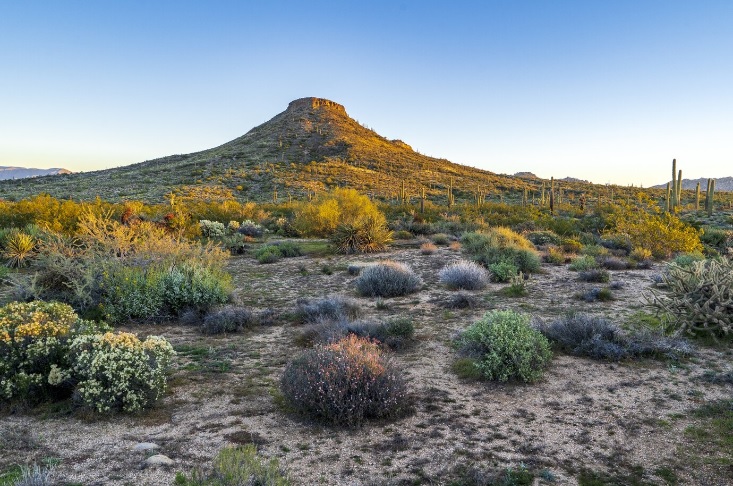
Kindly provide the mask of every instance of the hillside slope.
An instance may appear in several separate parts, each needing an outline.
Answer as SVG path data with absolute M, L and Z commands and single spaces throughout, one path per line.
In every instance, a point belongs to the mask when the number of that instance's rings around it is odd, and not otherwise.
M 321 98 L 303 98 L 291 102 L 286 110 L 238 138 L 215 148 L 191 154 L 170 156 L 127 166 L 100 171 L 0 183 L 0 198 L 16 199 L 42 193 L 65 199 L 88 200 L 98 196 L 111 201 L 138 199 L 150 202 L 160 202 L 171 192 L 212 199 L 233 196 L 240 200 L 265 201 L 299 199 L 334 186 L 351 187 L 380 198 L 396 198 L 404 181 L 406 194 L 414 200 L 424 188 L 431 199 L 446 199 L 448 187 L 453 180 L 455 200 L 473 200 L 477 192 L 498 200 L 507 190 L 516 193 L 526 188 L 539 195 L 542 180 L 506 176 L 422 155 L 402 141 L 387 139 L 350 118 L 342 105 Z M 579 192 L 595 190 L 588 184 L 564 183 L 566 190 L 573 188 Z

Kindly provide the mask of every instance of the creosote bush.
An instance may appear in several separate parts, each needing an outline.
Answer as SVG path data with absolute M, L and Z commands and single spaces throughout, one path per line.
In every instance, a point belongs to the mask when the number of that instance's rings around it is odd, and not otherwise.
M 513 275 L 507 275 L 506 271 L 511 270 L 512 264 L 515 269 L 514 274 L 521 272 L 528 274 L 538 272 L 541 266 L 539 257 L 532 243 L 522 236 L 507 227 L 489 228 L 485 233 L 467 233 L 462 236 L 461 241 L 465 250 L 473 260 L 490 269 L 499 281 L 506 281 Z
M 350 335 L 341 341 L 309 350 L 288 363 L 281 380 L 281 390 L 287 402 L 296 410 L 315 419 L 336 425 L 357 426 L 369 419 L 393 417 L 406 409 L 408 396 L 404 379 L 385 357 L 377 344 L 354 335 Z
M 392 349 L 401 349 L 407 346 L 412 340 L 414 336 L 414 325 L 412 320 L 408 318 L 398 318 L 386 321 L 362 320 L 350 321 L 346 319 L 334 320 L 327 319 L 321 320 L 306 327 L 299 339 L 302 343 L 313 344 L 326 344 L 336 342 L 351 334 L 364 338 L 369 339 L 378 344 L 383 344 Z
M 248 308 L 230 305 L 213 309 L 204 316 L 202 320 L 200 329 L 203 334 L 215 334 L 239 332 L 256 326 L 259 322 L 258 316 Z
M 422 284 L 420 278 L 406 265 L 389 260 L 385 260 L 375 264 L 365 267 L 355 282 L 357 290 L 361 295 L 372 297 L 383 297 L 387 298 L 407 295 L 418 291 Z
M 462 355 L 474 359 L 475 365 L 484 378 L 503 382 L 513 380 L 527 382 L 533 382 L 539 380 L 552 357 L 549 343 L 545 337 L 530 326 L 530 316 L 509 310 L 505 311 L 489 311 L 478 321 L 465 330 L 457 339 L 457 344 Z
M 486 270 L 479 265 L 473 262 L 463 260 L 442 268 L 439 273 L 439 281 L 451 290 L 480 290 L 485 288 L 488 284 L 489 276 Z
M 588 270 L 580 271 L 578 274 L 578 279 L 585 282 L 605 283 L 609 282 L 610 278 L 610 274 L 607 270 L 599 269 L 590 269 Z

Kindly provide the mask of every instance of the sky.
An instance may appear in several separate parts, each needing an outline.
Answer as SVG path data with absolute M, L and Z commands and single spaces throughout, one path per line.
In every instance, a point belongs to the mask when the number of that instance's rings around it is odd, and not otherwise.
M 0 166 L 63 167 L 77 172 L 101 169 L 210 148 L 232 140 L 283 111 L 291 100 L 314 95 L 342 103 L 352 117 L 388 138 L 399 138 L 422 153 L 500 173 L 530 171 L 545 178 L 571 176 L 599 183 L 645 186 L 669 181 L 673 157 L 686 178 L 733 176 L 733 2 L 656 0 L 502 1 L 217 1 L 0 1 Z

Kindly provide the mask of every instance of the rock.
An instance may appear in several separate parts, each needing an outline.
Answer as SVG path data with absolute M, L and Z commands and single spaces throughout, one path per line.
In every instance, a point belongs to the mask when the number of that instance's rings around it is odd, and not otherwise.
M 133 448 L 134 451 L 141 452 L 147 451 L 156 450 L 160 448 L 160 446 L 154 443 L 148 442 L 143 442 L 136 444 Z
M 145 466 L 173 466 L 175 461 L 164 455 L 160 454 L 156 454 L 148 458 L 144 461 Z

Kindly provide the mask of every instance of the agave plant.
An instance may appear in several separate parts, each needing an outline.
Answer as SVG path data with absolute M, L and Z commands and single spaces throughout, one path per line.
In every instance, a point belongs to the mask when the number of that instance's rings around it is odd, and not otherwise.
M 17 231 L 10 234 L 6 240 L 4 255 L 7 260 L 7 265 L 10 267 L 20 267 L 25 265 L 35 249 L 35 242 L 33 237 L 21 231 Z

